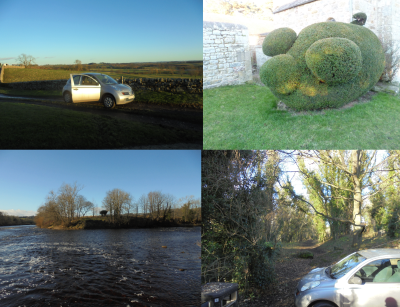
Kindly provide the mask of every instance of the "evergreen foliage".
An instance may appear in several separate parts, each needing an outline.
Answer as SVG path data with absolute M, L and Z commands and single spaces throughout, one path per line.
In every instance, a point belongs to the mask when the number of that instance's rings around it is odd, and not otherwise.
M 279 28 L 267 35 L 263 42 L 262 46 L 264 54 L 268 56 L 275 56 L 280 54 L 284 54 L 291 48 L 297 37 L 297 35 L 295 31 L 289 28 Z
M 260 71 L 260 77 L 263 83 L 267 85 L 276 97 L 281 100 L 289 107 L 298 111 L 340 107 L 358 98 L 370 90 L 379 79 L 384 69 L 385 58 L 382 46 L 376 35 L 368 29 L 358 25 L 335 22 L 321 22 L 309 26 L 303 29 L 299 34 L 293 45 L 285 55 L 280 54 L 265 62 Z M 283 37 L 281 29 L 277 29 L 269 34 L 265 39 L 263 46 L 263 50 L 267 49 L 270 54 L 282 53 L 284 45 L 288 47 L 287 39 L 278 45 L 275 52 L 270 52 L 272 43 L 278 40 L 279 35 Z M 269 47 L 264 49 L 264 45 Z

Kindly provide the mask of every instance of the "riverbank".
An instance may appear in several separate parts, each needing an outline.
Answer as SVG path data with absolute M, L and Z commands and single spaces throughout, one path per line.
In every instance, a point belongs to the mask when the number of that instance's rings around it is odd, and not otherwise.
M 46 228 L 56 230 L 74 230 L 97 229 L 139 229 L 148 228 L 171 227 L 197 227 L 201 226 L 201 223 L 193 223 L 171 220 L 166 221 L 158 220 L 153 220 L 148 218 L 138 217 L 122 218 L 117 221 L 113 221 L 106 217 L 102 218 L 96 217 L 91 218 L 85 217 L 62 224 L 53 224 L 41 228 Z

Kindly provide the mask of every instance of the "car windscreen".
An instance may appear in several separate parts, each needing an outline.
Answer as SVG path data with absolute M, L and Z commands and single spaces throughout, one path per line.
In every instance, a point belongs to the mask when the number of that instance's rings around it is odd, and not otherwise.
M 101 74 L 102 75 L 96 75 L 96 77 L 101 83 L 109 85 L 110 84 L 117 84 L 119 83 L 112 78 L 110 76 Z
M 330 272 L 332 277 L 337 279 L 342 277 L 348 272 L 356 266 L 366 260 L 366 258 L 357 253 L 354 253 L 339 261 L 339 262 L 332 266 Z

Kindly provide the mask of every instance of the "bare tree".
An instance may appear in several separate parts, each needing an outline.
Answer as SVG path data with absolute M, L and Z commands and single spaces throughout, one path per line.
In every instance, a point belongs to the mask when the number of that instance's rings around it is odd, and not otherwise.
M 400 67 L 400 46 L 399 44 L 392 41 L 387 41 L 389 42 L 383 42 L 382 44 L 385 55 L 385 68 L 381 77 L 381 81 L 391 82 L 397 74 Z
M 82 216 L 84 217 L 86 213 L 87 213 L 94 208 L 94 204 L 93 203 L 89 201 L 85 201 L 84 205 L 83 203 L 82 212 Z
M 82 70 L 82 62 L 79 60 L 75 60 L 74 64 L 75 63 L 76 64 L 76 68 L 78 71 Z
M 22 54 L 21 55 L 17 57 L 16 61 L 21 64 L 25 66 L 26 67 L 31 66 L 33 64 L 37 64 L 35 63 L 36 59 L 30 55 Z
M 103 204 L 105 208 L 109 210 L 110 215 L 110 219 L 112 219 L 115 223 L 115 221 L 119 221 L 126 205 L 132 201 L 131 195 L 130 194 L 119 189 L 114 189 L 112 190 L 107 192 L 106 196 L 103 201 Z
M 59 190 L 59 194 L 57 198 L 58 202 L 58 206 L 59 205 L 64 216 L 67 216 L 68 220 L 70 220 L 74 219 L 77 207 L 78 199 L 78 194 L 83 188 L 83 186 L 78 186 L 76 182 L 73 185 L 65 184 L 62 185 Z

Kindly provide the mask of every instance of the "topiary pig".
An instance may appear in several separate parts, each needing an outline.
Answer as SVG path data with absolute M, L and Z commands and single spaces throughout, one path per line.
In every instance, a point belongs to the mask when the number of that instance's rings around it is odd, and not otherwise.
M 382 46 L 376 35 L 368 29 L 356 24 L 348 24 L 340 22 L 321 22 L 306 27 L 297 36 L 294 30 L 287 28 L 274 29 L 263 41 L 263 52 L 272 58 L 265 62 L 260 71 L 260 77 L 263 83 L 268 86 L 274 95 L 280 99 L 289 107 L 295 110 L 312 110 L 324 108 L 337 108 L 359 97 L 367 92 L 376 84 L 383 72 L 385 63 L 385 58 Z M 358 24 L 365 23 L 366 17 L 365 13 L 358 13 L 353 16 L 362 16 L 363 20 Z

